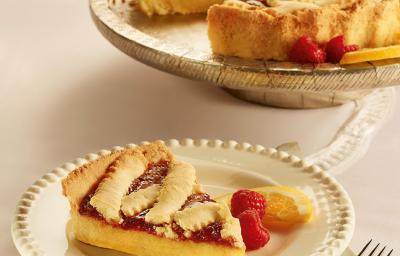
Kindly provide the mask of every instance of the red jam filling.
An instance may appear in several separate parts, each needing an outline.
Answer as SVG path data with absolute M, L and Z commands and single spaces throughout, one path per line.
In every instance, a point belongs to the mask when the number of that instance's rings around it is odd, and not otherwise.
M 223 239 L 221 236 L 222 225 L 220 222 L 216 222 L 211 224 L 199 231 L 198 231 L 192 233 L 190 238 L 185 237 L 184 235 L 184 231 L 181 227 L 174 223 L 171 227 L 178 236 L 180 240 L 191 240 L 195 242 L 212 242 L 228 246 L 234 246 L 234 242 L 233 239 Z
M 101 215 L 90 203 L 90 201 L 93 195 L 94 195 L 95 189 L 92 189 L 82 200 L 80 205 L 79 212 L 82 215 L 90 216 L 91 217 L 102 220 L 104 219 Z
M 155 230 L 157 226 L 153 224 L 145 222 L 145 217 L 149 210 L 150 209 L 145 210 L 139 214 L 133 217 L 129 217 L 123 216 L 123 221 L 121 225 L 122 229 L 132 229 L 140 231 L 144 231 L 152 234 L 156 234 Z
M 132 183 L 128 191 L 128 194 L 138 191 L 138 190 L 146 188 L 154 184 L 161 184 L 163 179 L 165 178 L 168 172 L 169 166 L 169 162 L 167 161 L 161 161 L 156 164 L 150 164 L 147 170 L 138 178 L 134 181 Z
M 186 238 L 184 235 L 184 230 L 174 223 L 173 224 L 173 229 L 178 235 L 179 239 L 184 240 L 191 240 L 195 242 L 213 242 L 228 246 L 233 246 L 234 241 L 222 239 L 221 234 L 222 225 L 217 222 L 206 227 L 199 231 L 193 232 L 191 238 Z M 148 169 L 138 178 L 131 184 L 128 194 L 147 187 L 154 184 L 161 184 L 163 179 L 165 178 L 168 172 L 169 162 L 165 161 L 161 161 L 158 163 L 149 165 Z M 116 224 L 113 226 L 129 230 L 143 231 L 152 234 L 156 235 L 156 229 L 157 225 L 145 222 L 145 217 L 149 210 L 147 209 L 133 217 L 126 217 L 121 213 L 123 220 L 122 224 Z M 82 215 L 90 216 L 99 220 L 105 221 L 101 214 L 90 204 L 90 200 L 98 186 L 96 185 L 83 199 L 80 205 L 79 212 Z M 214 202 L 208 194 L 204 193 L 190 195 L 181 209 L 187 208 L 195 203 Z

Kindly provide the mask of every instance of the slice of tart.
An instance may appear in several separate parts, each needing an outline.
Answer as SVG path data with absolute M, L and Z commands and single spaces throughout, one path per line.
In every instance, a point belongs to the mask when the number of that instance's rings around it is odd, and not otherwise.
M 245 252 L 245 247 L 242 240 L 239 220 L 232 216 L 228 207 L 213 200 L 198 184 L 194 167 L 189 164 L 176 160 L 167 147 L 161 142 L 157 141 L 151 144 L 129 149 L 114 152 L 89 163 L 70 173 L 62 182 L 63 192 L 70 202 L 72 228 L 76 239 L 95 246 L 112 249 L 140 256 L 243 256 Z
M 193 1 L 183 0 L 137 0 L 136 4 L 140 9 L 149 16 L 156 14 L 160 15 L 175 14 L 185 14 L 206 12 L 209 7 L 215 4 L 221 4 L 224 0 L 197 0 Z
M 209 37 L 214 53 L 229 56 L 235 56 L 245 58 L 283 61 L 288 60 L 288 55 L 291 48 L 300 37 L 307 36 L 319 45 L 323 45 L 336 36 L 343 35 L 349 45 L 357 45 L 361 48 L 372 48 L 398 44 L 400 40 L 400 2 L 396 0 L 308 0 L 301 1 L 269 0 L 227 0 L 222 4 L 212 6 L 208 11 L 208 21 Z

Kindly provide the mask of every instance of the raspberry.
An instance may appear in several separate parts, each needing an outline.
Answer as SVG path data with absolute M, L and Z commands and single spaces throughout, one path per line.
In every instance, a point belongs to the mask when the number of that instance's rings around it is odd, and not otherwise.
M 264 215 L 265 213 L 266 202 L 264 196 L 254 191 L 246 190 L 239 190 L 233 194 L 231 201 L 231 208 L 232 214 L 234 217 L 238 217 L 241 213 L 247 210 L 252 209 L 256 211 L 261 219 Z
M 323 50 L 319 48 L 317 44 L 313 42 L 311 38 L 307 36 L 301 36 L 296 42 L 291 49 L 289 53 L 289 59 L 292 61 L 302 63 L 321 63 L 325 62 L 326 56 L 325 52 Z
M 355 44 L 351 45 L 347 45 L 345 46 L 345 50 L 346 54 L 348 52 L 355 51 L 359 50 L 359 46 Z
M 247 250 L 255 250 L 260 248 L 266 245 L 270 239 L 269 231 L 263 227 L 260 218 L 256 210 L 250 209 L 245 211 L 239 215 L 239 219 L 241 227 L 241 234 Z
M 330 62 L 334 63 L 338 63 L 346 52 L 345 47 L 345 43 L 344 36 L 342 35 L 340 36 L 338 36 L 332 39 L 328 42 L 326 47 L 327 59 Z
M 359 49 L 358 45 L 348 45 L 346 46 L 344 37 L 345 36 L 341 35 L 332 39 L 328 42 L 326 46 L 326 50 L 327 60 L 330 62 L 335 63 L 339 63 L 345 53 L 351 51 L 355 51 Z

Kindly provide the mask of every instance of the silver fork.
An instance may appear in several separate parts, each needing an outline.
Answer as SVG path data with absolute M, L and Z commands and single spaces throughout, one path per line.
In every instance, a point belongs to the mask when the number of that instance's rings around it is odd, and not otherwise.
M 387 246 L 385 246 L 380 250 L 381 251 L 377 254 L 374 253 L 379 251 L 378 249 L 380 245 L 380 243 L 377 244 L 368 255 L 366 251 L 371 244 L 372 242 L 372 238 L 364 247 L 358 255 L 359 256 L 381 256 L 385 255 L 383 254 L 386 249 Z M 393 250 L 394 249 L 390 250 L 387 256 L 390 256 L 392 254 Z

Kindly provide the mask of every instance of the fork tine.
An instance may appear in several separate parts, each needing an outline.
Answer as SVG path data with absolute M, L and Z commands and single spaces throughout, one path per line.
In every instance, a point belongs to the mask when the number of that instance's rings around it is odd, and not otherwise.
M 392 254 L 393 250 L 394 249 L 392 249 L 387 256 L 390 256 Z
M 364 247 L 358 255 L 358 256 L 362 256 L 364 252 L 368 247 L 371 243 L 372 242 L 372 238 Z
M 386 246 L 383 247 L 383 248 L 377 256 L 381 256 L 384 251 L 386 248 Z
M 373 256 L 375 251 L 376 251 L 380 244 L 379 242 L 374 248 L 369 255 L 369 256 Z

